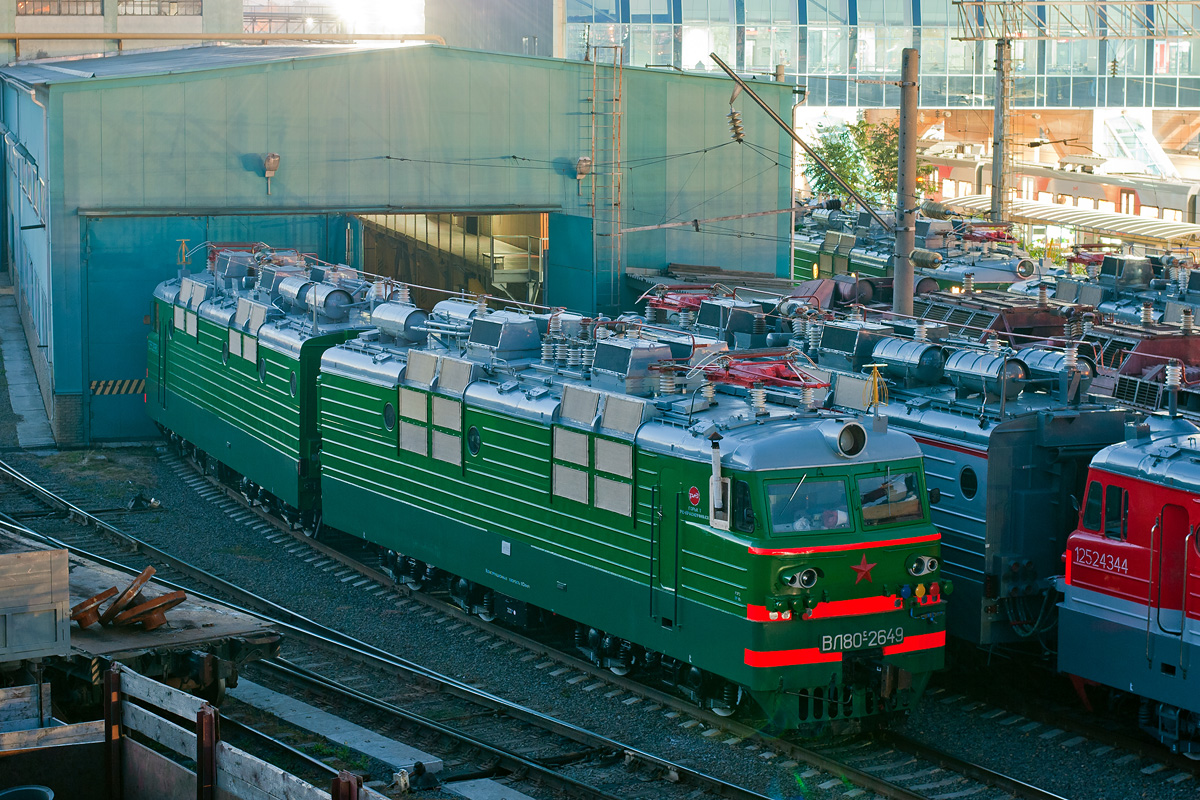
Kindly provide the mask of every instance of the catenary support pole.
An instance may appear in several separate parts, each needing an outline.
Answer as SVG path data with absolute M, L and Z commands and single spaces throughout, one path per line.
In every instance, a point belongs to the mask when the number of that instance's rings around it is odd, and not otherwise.
M 919 51 L 914 48 L 905 48 L 902 53 L 898 150 L 895 244 L 893 264 L 893 311 L 898 314 L 911 315 L 913 310 L 914 271 L 910 256 L 915 246 L 917 161 L 916 156 L 917 128 L 917 111 L 919 100 Z

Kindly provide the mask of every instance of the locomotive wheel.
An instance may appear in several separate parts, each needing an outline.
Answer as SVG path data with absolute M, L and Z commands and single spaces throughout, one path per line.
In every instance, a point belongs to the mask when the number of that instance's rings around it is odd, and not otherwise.
M 483 622 L 489 623 L 494 622 L 496 618 L 496 613 L 484 611 L 480 610 L 477 615 Z
M 630 673 L 631 669 L 630 667 L 618 665 L 613 665 L 609 667 L 610 672 L 620 677 L 625 677 Z
M 735 709 L 728 706 L 712 706 L 711 711 L 718 716 L 723 717 L 730 717 L 735 713 Z

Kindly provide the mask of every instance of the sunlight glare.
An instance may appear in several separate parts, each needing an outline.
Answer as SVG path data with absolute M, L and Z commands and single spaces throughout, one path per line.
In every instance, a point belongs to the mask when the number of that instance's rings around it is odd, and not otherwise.
M 331 0 L 329 6 L 345 21 L 348 33 L 369 33 L 422 34 L 425 27 L 424 0 Z

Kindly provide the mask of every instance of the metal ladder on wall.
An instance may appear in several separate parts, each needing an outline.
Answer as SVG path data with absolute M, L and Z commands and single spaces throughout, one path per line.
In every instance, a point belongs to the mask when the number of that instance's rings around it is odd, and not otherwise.
M 595 300 L 598 307 L 616 310 L 620 300 L 621 256 L 623 122 L 623 45 L 588 45 L 588 57 L 592 64 L 592 87 L 590 99 L 591 159 L 592 166 L 590 203 L 593 220 L 594 258 L 598 295 Z M 608 293 L 605 298 L 602 289 L 606 284 Z

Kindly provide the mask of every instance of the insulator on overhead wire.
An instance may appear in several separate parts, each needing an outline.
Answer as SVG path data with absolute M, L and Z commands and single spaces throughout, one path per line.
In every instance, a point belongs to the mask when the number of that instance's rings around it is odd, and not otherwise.
M 744 141 L 745 134 L 741 119 L 740 113 L 732 110 L 727 115 L 731 132 L 731 139 L 740 143 Z

